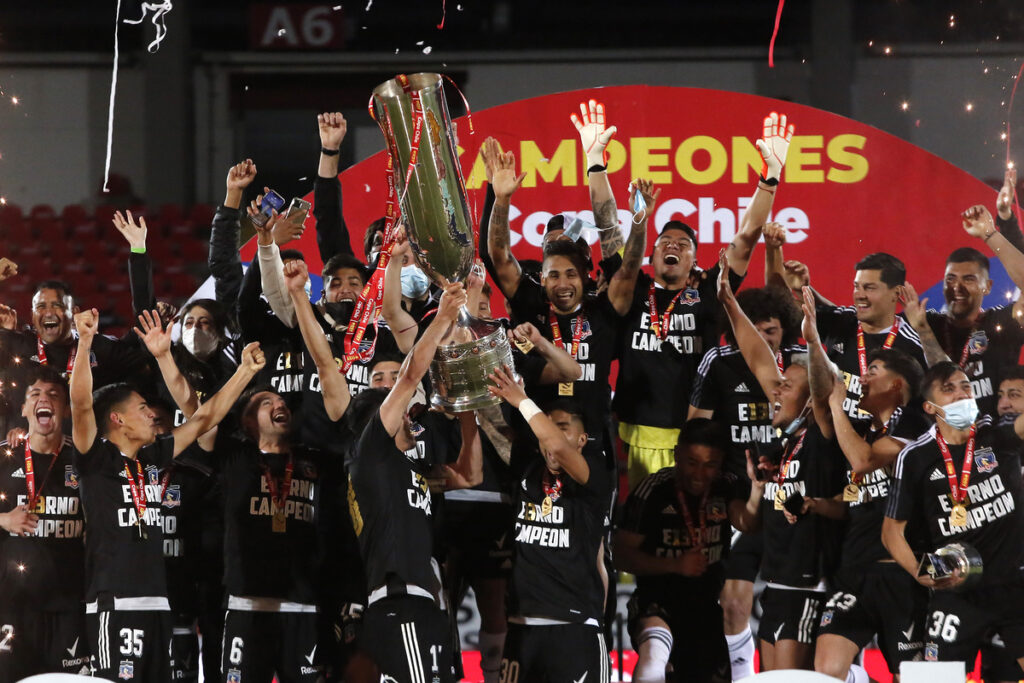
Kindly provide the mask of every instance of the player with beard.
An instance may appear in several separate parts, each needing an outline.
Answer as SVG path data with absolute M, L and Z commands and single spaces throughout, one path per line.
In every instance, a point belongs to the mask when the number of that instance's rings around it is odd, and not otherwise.
M 923 374 L 918 362 L 896 349 L 876 349 L 867 356 L 868 371 L 861 376 L 861 410 L 871 415 L 869 420 L 851 421 L 844 408 L 847 387 L 837 378 L 816 334 L 814 297 L 809 288 L 805 289 L 805 336 L 810 352 L 813 391 L 823 394 L 831 388 L 828 398 L 831 413 L 822 415 L 821 430 L 837 439 L 847 460 L 846 486 L 840 499 L 848 506 L 849 522 L 844 536 L 840 564 L 834 580 L 836 590 L 825 605 L 816 642 L 815 669 L 841 680 L 856 681 L 858 673 L 850 668 L 859 652 L 876 637 L 891 672 L 898 676 L 900 662 L 920 659 L 927 592 L 899 568 L 881 542 L 881 530 L 890 484 L 891 469 L 902 448 L 928 428 L 926 422 L 910 402 Z
M 26 386 L 31 369 L 38 365 L 52 366 L 65 377 L 69 376 L 75 361 L 77 346 L 73 333 L 73 316 L 79 310 L 74 301 L 70 284 L 57 280 L 47 280 L 38 284 L 32 300 L 32 331 L 11 330 L 0 328 L 0 346 L 17 360 L 6 370 L 4 380 L 12 386 Z M 99 385 L 139 379 L 145 375 L 147 358 L 127 339 L 117 340 L 101 335 L 96 337 L 89 359 Z M 23 392 L 13 392 L 8 398 L 7 429 L 20 425 L 21 402 L 24 398 Z
M 989 259 L 975 248 L 962 247 L 953 251 L 947 259 L 943 285 L 946 312 L 928 311 L 909 319 L 921 338 L 928 360 L 932 364 L 949 359 L 957 363 L 972 381 L 972 392 L 982 413 L 992 415 L 996 412 L 998 383 L 1006 369 L 1016 366 L 1024 338 L 1024 330 L 1021 325 L 1024 305 L 1020 300 L 986 309 L 982 308 L 984 297 L 992 293 Z M 1019 290 L 1024 284 L 1024 255 L 996 229 L 991 215 L 985 207 L 976 205 L 963 212 L 961 217 L 965 233 L 985 242 L 995 253 Z M 916 299 L 914 288 L 908 288 L 906 297 Z
M 731 681 L 729 655 L 724 633 L 722 608 L 717 597 L 724 581 L 723 559 L 727 556 L 733 527 L 750 533 L 760 525 L 760 504 L 765 484 L 757 478 L 753 459 L 749 455 L 746 474 L 742 478 L 722 471 L 730 440 L 724 426 L 705 418 L 693 418 L 681 429 L 674 467 L 664 469 L 646 478 L 631 494 L 626 503 L 624 517 L 615 534 L 615 557 L 619 568 L 637 576 L 637 586 L 629 605 L 629 630 L 634 647 L 640 656 L 632 679 L 641 683 L 665 682 L 665 668 L 671 661 L 674 671 L 691 681 Z
M 715 293 L 717 269 L 704 274 L 696 265 L 697 236 L 689 225 L 671 220 L 662 227 L 651 256 L 653 277 L 641 273 L 632 295 L 619 350 L 620 370 L 613 408 L 619 419 L 619 436 L 628 451 L 630 488 L 649 474 L 672 465 L 679 426 L 684 421 L 699 364 L 705 352 L 717 344 L 720 309 Z M 770 213 L 795 126 L 774 112 L 764 119 L 763 137 L 756 141 L 765 164 L 739 229 L 728 248 L 734 289 L 740 287 L 752 253 Z
M 729 446 L 723 466 L 725 472 L 739 478 L 746 478 L 746 453 L 749 448 L 755 453 L 772 453 L 782 446 L 777 429 L 772 426 L 771 403 L 747 365 L 735 342 L 731 328 L 726 322 L 724 333 L 728 344 L 710 349 L 699 366 L 690 401 L 689 418 L 712 418 L 730 428 Z M 763 536 L 759 533 L 744 534 L 735 540 L 724 563 L 725 581 L 720 597 L 734 680 L 753 675 L 755 642 L 749 624 L 753 604 L 754 584 L 760 567 L 763 550 Z M 782 368 L 787 367 L 793 354 L 807 353 L 805 348 L 796 344 L 800 328 L 800 314 L 788 291 L 780 286 L 742 290 L 735 296 L 740 306 L 767 343 Z M 765 226 L 766 237 L 776 232 L 777 223 Z
M 439 568 L 432 556 L 434 548 L 431 497 L 426 464 L 416 455 L 416 438 L 410 406 L 438 346 L 447 337 L 467 297 L 460 282 L 446 286 L 437 314 L 405 360 L 398 380 L 391 390 L 369 389 L 356 396 L 350 409 L 349 428 L 361 437 L 349 466 L 349 510 L 365 566 L 368 598 L 360 638 L 360 649 L 375 662 L 383 679 L 409 683 L 427 680 L 427 672 L 433 680 L 449 681 L 454 679 L 448 620 L 443 612 Z M 455 464 L 442 466 L 444 488 L 469 488 L 482 481 L 481 447 L 473 412 L 459 413 L 463 447 Z
M 67 384 L 54 367 L 38 366 L 32 372 L 32 380 L 25 392 L 22 414 L 28 421 L 28 434 L 14 443 L 0 442 L 0 555 L 0 681 L 15 681 L 42 672 L 89 673 L 89 651 L 82 605 L 84 557 L 83 536 L 84 517 L 79 498 L 79 480 L 73 464 L 74 447 L 62 428 L 69 415 Z
M 594 450 L 585 451 L 588 439 L 581 413 L 571 402 L 554 402 L 546 415 L 528 397 L 507 367 L 493 372 L 491 392 L 519 410 L 539 441 L 541 457 L 533 459 L 521 474 L 521 485 L 516 486 L 515 553 L 509 595 L 509 624 L 501 666 L 501 680 L 508 683 L 542 680 L 584 680 L 589 674 L 596 683 L 608 683 L 610 662 L 601 628 L 607 584 L 604 568 L 604 520 L 611 483 L 600 454 Z
M 729 283 L 727 258 L 723 249 L 720 263 L 718 296 L 729 319 L 740 352 L 766 394 L 774 400 L 773 426 L 784 431 L 784 447 L 779 460 L 762 456 L 758 468 L 771 475 L 762 499 L 764 549 L 760 575 L 768 584 L 761 598 L 762 614 L 759 630 L 762 670 L 812 668 L 814 643 L 819 611 L 825 595 L 825 580 L 837 561 L 842 528 L 837 521 L 846 517 L 846 508 L 834 498 L 842 491 L 845 478 L 843 455 L 834 439 L 824 435 L 821 426 L 828 411 L 827 390 L 812 395 L 812 380 L 805 357 L 794 356 L 784 372 L 779 369 L 775 355 L 737 303 Z M 803 336 L 815 336 L 805 317 Z
M 109 385 L 92 394 L 93 378 L 88 358 L 98 325 L 98 314 L 95 309 L 77 314 L 74 321 L 80 337 L 70 387 L 76 466 L 82 486 L 82 505 L 90 524 L 86 540 L 86 610 L 91 650 L 95 656 L 98 676 L 113 680 L 136 677 L 145 680 L 166 679 L 169 674 L 170 617 L 162 549 L 159 472 L 203 434 L 221 421 L 243 389 L 262 367 L 263 359 L 256 343 L 246 347 L 234 376 L 185 423 L 166 435 L 156 436 L 152 413 L 141 396 L 126 385 Z
M 926 613 L 925 660 L 973 662 L 989 629 L 1000 635 L 1006 647 L 1006 654 L 1024 664 L 1024 573 L 1024 543 L 1024 511 L 1021 507 L 1021 454 L 1024 417 L 1007 416 L 996 425 L 991 417 L 979 414 L 968 377 L 955 363 L 946 361 L 929 367 L 922 383 L 925 413 L 935 417 L 935 426 L 901 451 L 895 470 L 896 484 L 890 495 L 881 538 L 896 562 L 921 584 L 933 589 Z M 928 569 L 932 563 L 926 558 L 919 561 L 918 552 L 932 553 L 951 542 L 971 545 L 981 557 L 984 569 L 977 584 L 966 586 L 959 568 L 947 576 L 934 576 Z
M 856 265 L 853 294 L 854 306 L 838 307 L 823 299 L 816 291 L 818 331 L 827 348 L 829 357 L 842 372 L 848 393 L 846 405 L 847 414 L 852 418 L 865 418 L 858 411 L 857 405 L 860 397 L 860 377 L 867 372 L 867 354 L 877 348 L 894 348 L 908 354 L 926 368 L 925 355 L 916 327 L 903 317 L 896 314 L 897 305 L 905 295 L 906 268 L 898 258 L 882 251 L 864 256 Z M 795 261 L 786 261 L 785 266 L 787 283 L 795 292 L 810 284 L 806 266 Z

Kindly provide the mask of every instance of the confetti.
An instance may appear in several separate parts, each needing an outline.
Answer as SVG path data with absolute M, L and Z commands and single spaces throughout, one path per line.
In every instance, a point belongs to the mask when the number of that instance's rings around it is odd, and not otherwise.
M 427 46 L 422 50 L 423 54 L 430 54 L 432 50 L 432 48 L 431 46 Z
M 416 43 L 417 46 L 423 46 L 425 41 L 421 40 Z
M 372 6 L 373 2 L 373 0 L 368 0 L 367 4 L 364 10 L 368 12 Z
M 279 37 L 284 36 L 286 33 L 286 29 L 283 28 L 278 30 L 277 35 Z
M 446 16 L 446 0 L 442 0 L 441 5 L 442 3 L 442 16 L 439 24 L 435 25 L 438 30 L 443 30 Z
M 774 48 L 778 32 L 782 13 L 784 5 L 784 0 L 779 0 L 775 20 L 774 27 L 769 46 L 769 67 L 774 69 Z
M 337 6 L 332 7 L 333 11 L 338 11 L 342 9 L 342 5 L 337 5 Z

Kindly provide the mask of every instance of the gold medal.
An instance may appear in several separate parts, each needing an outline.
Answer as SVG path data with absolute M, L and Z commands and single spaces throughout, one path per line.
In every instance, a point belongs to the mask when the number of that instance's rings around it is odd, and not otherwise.
M 541 506 L 542 512 L 542 516 L 547 516 L 551 513 L 553 506 L 553 501 L 551 496 L 546 496 L 543 501 Z
M 964 504 L 960 503 L 953 506 L 950 516 L 950 526 L 956 528 L 962 528 L 967 526 L 967 510 Z
M 512 340 L 515 345 L 524 355 L 529 353 L 535 346 L 528 338 L 521 338 L 513 333 Z
M 860 497 L 860 489 L 858 485 L 851 483 L 844 488 L 843 493 L 843 502 L 858 502 Z
M 776 492 L 774 499 L 774 509 L 778 511 L 785 510 L 784 505 L 787 497 L 785 491 L 780 487 Z
M 286 517 L 285 510 L 276 506 L 275 503 L 272 518 L 272 531 L 275 533 L 286 533 Z
M 558 384 L 558 396 L 573 396 L 574 391 L 573 382 L 562 382 Z

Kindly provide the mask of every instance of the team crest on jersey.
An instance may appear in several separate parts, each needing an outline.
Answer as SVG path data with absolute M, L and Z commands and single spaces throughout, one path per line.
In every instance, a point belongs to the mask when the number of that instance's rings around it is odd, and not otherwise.
M 926 643 L 925 648 L 924 657 L 925 661 L 938 661 L 938 648 L 937 644 L 933 642 L 928 642 L 930 643 Z
M 978 450 L 975 455 L 975 464 L 978 472 L 988 473 L 992 471 L 996 468 L 997 464 L 996 458 L 992 449 L 987 447 Z
M 118 670 L 118 679 L 128 680 L 134 678 L 134 665 L 132 661 L 121 661 Z
M 146 473 L 149 485 L 155 486 L 159 484 L 159 473 L 156 467 L 150 466 L 146 468 Z
M 981 355 L 988 349 L 988 339 L 984 330 L 978 330 L 972 333 L 967 342 L 967 347 L 970 355 Z
M 727 516 L 725 501 L 719 498 L 709 501 L 708 512 L 708 518 L 710 521 L 717 522 L 725 520 Z
M 65 465 L 65 487 L 75 489 L 77 490 L 79 485 L 77 474 L 74 470 L 72 465 Z
M 823 613 L 821 620 L 820 627 L 826 627 L 832 622 L 834 614 L 833 610 L 828 610 Z
M 181 500 L 181 493 L 179 484 L 168 487 L 164 493 L 162 503 L 162 507 L 173 508 L 180 506 Z
M 592 335 L 591 326 L 589 320 L 584 316 L 582 322 L 582 327 L 580 339 L 582 340 L 586 339 Z
M 679 304 L 684 305 L 693 305 L 699 303 L 701 300 L 698 290 L 690 288 L 684 290 L 682 298 L 679 300 Z
M 226 676 L 227 683 L 241 683 L 241 675 L 240 670 L 234 669 L 229 669 Z

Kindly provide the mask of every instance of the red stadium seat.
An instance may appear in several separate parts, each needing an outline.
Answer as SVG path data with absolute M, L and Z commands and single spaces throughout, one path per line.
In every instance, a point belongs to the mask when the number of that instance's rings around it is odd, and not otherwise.
M 94 267 L 98 269 L 104 266 L 109 258 L 110 252 L 106 242 L 100 241 L 94 239 L 81 244 L 82 256 L 88 261 L 92 263 Z
M 182 207 L 176 204 L 164 204 L 160 206 L 157 216 L 164 224 L 170 224 L 184 222 L 184 217 Z
M 93 221 L 91 214 L 81 205 L 73 204 L 64 207 L 61 214 L 61 221 L 69 235 L 73 229 L 81 225 L 92 225 Z
M 0 205 L 0 226 L 6 226 L 12 224 L 21 222 L 23 218 L 22 212 L 20 207 L 14 204 L 9 203 L 7 204 Z
M 29 219 L 33 221 L 46 220 L 53 220 L 57 219 L 57 215 L 52 206 L 44 204 L 40 204 L 32 207 L 29 213 Z
M 95 217 L 95 222 L 97 229 L 99 235 L 107 234 L 108 230 L 112 231 L 114 230 L 112 221 L 114 214 L 118 209 L 118 207 L 104 205 L 96 208 Z
M 31 217 L 30 224 L 36 237 L 42 244 L 47 245 L 57 241 L 63 241 L 64 237 L 64 231 L 62 226 L 58 220 L 54 217 L 49 218 Z
M 209 228 L 212 222 L 214 211 L 213 207 L 203 204 L 195 204 L 192 208 L 189 214 L 189 221 L 194 227 L 203 228 Z
M 0 226 L 0 232 L 3 236 L 3 242 L 5 245 L 10 244 L 15 244 L 19 247 L 22 248 L 35 241 L 34 235 L 30 226 L 19 218 L 14 224 Z
M 208 258 L 209 248 L 208 242 L 195 239 L 184 241 L 178 245 L 180 255 L 187 264 L 192 265 L 200 265 L 206 262 Z

